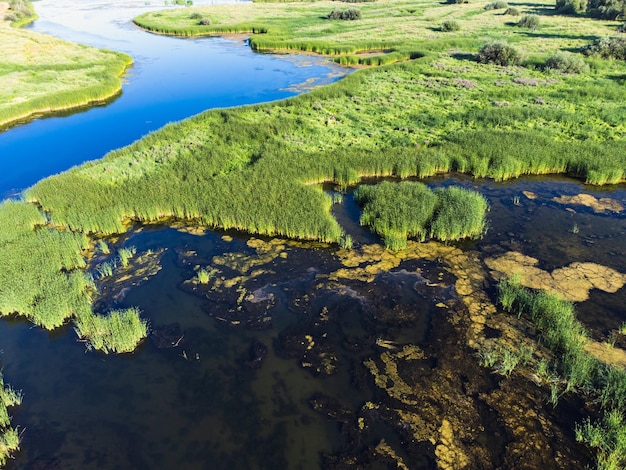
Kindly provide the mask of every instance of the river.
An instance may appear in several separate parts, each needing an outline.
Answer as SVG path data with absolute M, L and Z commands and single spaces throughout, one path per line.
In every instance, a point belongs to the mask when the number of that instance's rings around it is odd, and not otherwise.
M 308 56 L 259 54 L 252 51 L 243 41 L 218 38 L 179 39 L 146 33 L 132 24 L 132 18 L 144 12 L 165 7 L 136 0 L 116 3 L 87 0 L 56 1 L 43 0 L 36 3 L 36 10 L 40 17 L 31 27 L 35 31 L 70 41 L 127 53 L 135 60 L 125 75 L 122 94 L 105 105 L 35 120 L 0 133 L 0 196 L 13 196 L 43 178 L 60 172 L 85 161 L 100 158 L 109 151 L 127 145 L 170 122 L 177 121 L 211 108 L 235 106 L 270 101 L 293 96 L 311 87 L 330 83 L 345 75 L 349 71 L 326 60 Z M 211 4 L 200 0 L 196 5 Z
M 451 245 L 423 244 L 424 255 L 409 257 L 380 270 L 378 239 L 359 225 L 359 210 L 349 191 L 332 211 L 358 248 L 345 254 L 333 246 L 257 238 L 235 232 L 207 231 L 194 227 L 137 226 L 121 237 L 107 240 L 112 251 L 132 245 L 138 251 L 130 269 L 101 282 L 97 309 L 140 307 L 153 332 L 134 354 L 115 356 L 86 351 L 69 326 L 48 333 L 19 318 L 0 321 L 1 360 L 7 382 L 24 392 L 23 404 L 13 409 L 13 422 L 22 432 L 22 447 L 8 469 L 247 469 L 388 468 L 435 469 L 449 451 L 461 461 L 464 453 L 482 468 L 513 468 L 520 448 L 526 467 L 547 466 L 560 454 L 562 468 L 585 468 L 593 459 L 574 439 L 573 426 L 585 416 L 575 397 L 564 397 L 556 408 L 546 402 L 548 390 L 513 373 L 509 379 L 482 368 L 467 340 L 474 330 L 463 295 L 456 288 L 457 279 L 467 274 L 488 300 L 496 297 L 484 262 L 514 252 L 538 258 L 537 269 L 551 271 L 575 261 L 595 262 L 626 273 L 626 215 L 563 202 L 559 198 L 584 193 L 626 204 L 624 185 L 597 189 L 563 177 L 532 177 L 503 184 L 448 175 L 426 180 L 432 186 L 456 184 L 480 191 L 490 201 L 489 229 L 483 239 Z M 121 96 L 108 105 L 65 117 L 40 119 L 0 134 L 0 146 L 19 141 L 41 158 L 19 170 L 8 163 L 2 186 L 7 193 L 30 185 L 40 178 L 103 154 L 169 122 L 214 106 L 227 106 L 291 96 L 290 88 L 314 76 L 324 83 L 342 75 L 334 66 L 304 58 L 252 54 L 244 44 L 219 38 L 186 40 L 151 35 L 133 28 L 128 19 L 152 6 L 137 2 L 118 8 L 100 7 L 95 3 L 42 1 L 36 6 L 41 18 L 33 28 L 76 41 L 131 53 L 135 59 Z M 613 294 L 592 290 L 590 300 L 579 304 L 580 318 L 600 341 L 626 321 L 626 288 Z M 499 313 L 482 320 L 485 341 L 510 334 L 508 315 Z M 214 270 L 208 285 L 197 283 L 199 266 Z M 85 127 L 96 132 L 71 150 Z M 91 262 L 91 270 L 108 258 L 102 255 Z M 44 149 L 58 140 L 54 152 Z M 66 15 L 76 5 L 76 18 Z

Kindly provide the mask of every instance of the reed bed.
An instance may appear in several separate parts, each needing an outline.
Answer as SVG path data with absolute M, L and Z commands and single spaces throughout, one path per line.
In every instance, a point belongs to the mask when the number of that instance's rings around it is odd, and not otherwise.
M 464 238 L 474 238 L 482 235 L 485 227 L 485 216 L 488 205 L 486 199 L 476 192 L 456 187 L 443 188 L 432 191 L 424 184 L 413 182 L 403 182 L 397 183 L 383 182 L 374 186 L 360 186 L 355 192 L 355 198 L 362 206 L 361 225 L 368 225 L 377 233 L 383 237 L 386 247 L 393 250 L 399 250 L 406 247 L 407 238 L 415 238 L 423 242 L 428 237 L 444 241 L 458 240 Z
M 576 426 L 576 438 L 580 441 L 595 449 L 597 453 L 597 468 L 604 470 L 616 470 L 626 467 L 626 423 L 623 416 L 626 411 L 626 371 L 602 364 L 583 349 L 588 341 L 587 334 L 583 326 L 576 320 L 574 306 L 556 295 L 542 291 L 535 292 L 521 286 L 518 279 L 510 278 L 499 283 L 498 288 L 500 302 L 505 310 L 527 318 L 535 325 L 543 342 L 555 354 L 552 367 L 560 376 L 560 380 L 566 385 L 559 391 L 559 381 L 553 381 L 553 395 L 557 395 L 553 402 L 555 406 L 559 394 L 576 391 L 600 405 L 601 418 L 594 421 L 588 418 L 582 423 Z

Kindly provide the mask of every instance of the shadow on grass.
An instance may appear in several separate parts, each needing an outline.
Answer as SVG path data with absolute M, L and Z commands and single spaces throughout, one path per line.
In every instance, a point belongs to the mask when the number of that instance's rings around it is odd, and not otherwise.
M 597 35 L 580 35 L 557 33 L 548 33 L 526 30 L 520 28 L 519 34 L 525 35 L 529 38 L 552 39 L 579 39 L 584 40 L 591 41 L 597 38 Z

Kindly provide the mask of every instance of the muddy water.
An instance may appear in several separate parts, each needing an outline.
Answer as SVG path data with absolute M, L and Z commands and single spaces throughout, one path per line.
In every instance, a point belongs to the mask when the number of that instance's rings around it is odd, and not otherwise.
M 139 306 L 149 320 L 153 333 L 133 355 L 109 356 L 87 351 L 68 327 L 50 334 L 19 320 L 0 322 L 0 337 L 6 381 L 25 392 L 23 405 L 14 410 L 13 423 L 23 430 L 22 449 L 8 468 L 84 468 L 405 468 L 515 468 L 583 468 L 593 457 L 574 441 L 573 427 L 588 411 L 575 397 L 564 397 L 555 409 L 547 401 L 549 390 L 528 380 L 522 370 L 505 377 L 481 367 L 468 339 L 506 337 L 509 317 L 494 312 L 478 330 L 468 311 L 467 295 L 458 292 L 456 280 L 474 266 L 455 266 L 454 259 L 471 260 L 485 277 L 479 284 L 493 301 L 493 281 L 482 261 L 514 251 L 536 258 L 541 269 L 551 271 L 576 261 L 594 261 L 625 274 L 626 218 L 624 212 L 598 211 L 586 206 L 556 202 L 554 198 L 584 193 L 626 204 L 626 190 L 622 187 L 599 191 L 569 180 L 533 178 L 505 185 L 469 180 L 429 179 L 431 185 L 455 183 L 478 189 L 490 199 L 489 230 L 482 240 L 461 243 L 455 259 L 448 254 L 455 248 L 440 246 L 430 255 L 410 255 L 379 273 L 373 260 L 375 238 L 357 224 L 358 210 L 348 193 L 333 211 L 356 243 L 354 253 L 363 254 L 357 267 L 335 247 L 276 240 L 263 240 L 238 234 L 207 232 L 200 236 L 184 230 L 154 226 L 136 230 L 110 246 L 136 246 L 137 257 L 151 249 L 161 269 L 129 280 L 125 270 L 102 282 L 101 308 Z M 590 299 L 578 305 L 579 317 L 600 339 L 626 319 L 624 287 L 613 294 L 592 290 Z M 211 272 L 209 283 L 199 284 L 196 272 L 203 267 Z M 361 268 L 372 274 L 367 282 L 349 274 Z M 110 283 L 126 275 L 126 279 L 112 289 Z

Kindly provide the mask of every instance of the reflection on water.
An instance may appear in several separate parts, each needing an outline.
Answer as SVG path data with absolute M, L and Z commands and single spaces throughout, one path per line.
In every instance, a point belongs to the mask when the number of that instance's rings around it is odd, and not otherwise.
M 573 441 L 570 422 L 582 419 L 579 405 L 566 401 L 555 410 L 545 402 L 545 391 L 518 378 L 495 378 L 482 368 L 466 343 L 465 325 L 452 312 L 463 308 L 456 298 L 450 269 L 436 261 L 408 260 L 369 283 L 355 280 L 330 281 L 327 275 L 342 266 L 331 247 L 308 248 L 306 244 L 254 241 L 243 235 L 210 233 L 198 236 L 164 227 L 148 227 L 128 235 L 120 244 L 136 246 L 138 253 L 165 248 L 160 271 L 118 300 L 117 307 L 139 306 L 156 333 L 132 355 L 110 356 L 85 351 L 68 328 L 49 334 L 20 320 L 0 322 L 0 338 L 7 381 L 25 392 L 24 404 L 15 410 L 14 423 L 24 430 L 22 450 L 9 468 L 342 468 L 394 468 L 399 460 L 413 468 L 434 468 L 447 454 L 493 465 L 507 465 L 525 437 L 511 433 L 520 417 L 511 411 L 521 404 L 555 422 L 550 432 L 527 429 L 529 439 L 544 439 L 562 454 L 561 468 L 575 468 L 590 459 Z M 572 181 L 537 178 L 501 185 L 462 178 L 454 182 L 477 188 L 490 199 L 490 229 L 482 240 L 461 245 L 484 256 L 516 250 L 539 259 L 545 269 L 591 259 L 625 273 L 626 214 L 597 213 L 582 206 L 565 207 L 551 199 L 585 192 L 626 203 L 625 188 L 597 192 Z M 626 320 L 623 288 L 611 297 L 594 295 L 578 309 L 593 327 Z M 371 242 L 356 222 L 358 215 L 348 194 L 335 212 L 357 241 Z M 429 441 L 428 435 L 447 436 L 448 428 L 474 437 L 475 442 Z M 220 270 L 206 286 L 195 282 L 197 270 L 210 265 Z M 440 178 L 429 181 L 434 185 L 451 182 Z M 518 401 L 510 402 L 512 386 Z M 554 458 L 538 452 L 536 459 Z M 580 228 L 576 234 L 570 230 L 575 222 Z M 471 434 L 472 425 L 485 430 Z M 522 424 L 533 423 L 533 418 L 524 417 Z M 567 408 L 567 420 L 558 417 Z

